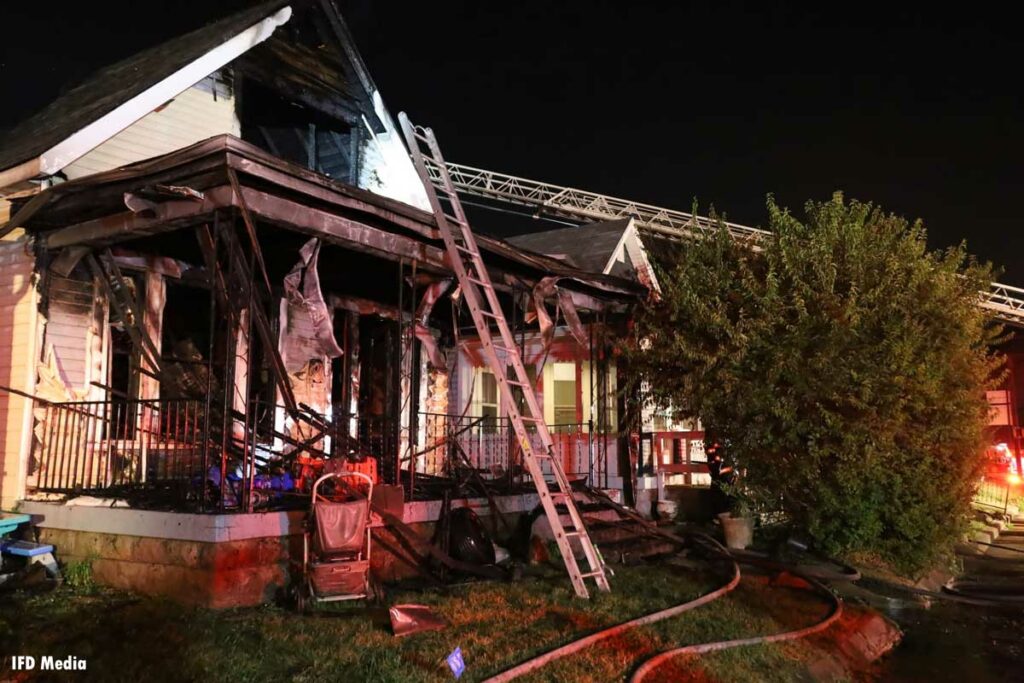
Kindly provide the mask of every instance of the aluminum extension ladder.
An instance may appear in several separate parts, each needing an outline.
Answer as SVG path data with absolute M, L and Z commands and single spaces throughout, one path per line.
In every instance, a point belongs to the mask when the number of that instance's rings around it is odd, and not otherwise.
M 593 577 L 599 590 L 608 592 L 610 588 L 604 564 L 598 550 L 591 540 L 572 495 L 570 483 L 553 453 L 553 443 L 512 333 L 509 328 L 495 290 L 432 130 L 414 126 L 403 112 L 399 117 L 415 166 L 425 188 L 450 260 L 481 341 L 485 358 L 498 384 L 505 410 L 522 450 L 525 463 L 533 481 L 575 591 L 581 598 L 590 598 L 585 580 Z M 571 541 L 576 538 L 590 567 L 583 572 L 575 557 Z M 526 425 L 532 425 L 540 437 L 542 450 L 534 450 Z M 570 519 L 570 527 L 563 526 L 556 507 L 559 503 L 566 506 Z M 545 478 L 541 463 L 548 462 L 554 479 L 554 491 Z M 513 395 L 513 387 L 521 388 L 526 409 L 521 411 Z M 513 378 L 509 377 L 499 353 L 503 354 L 513 370 Z M 492 324 L 498 328 L 497 341 L 491 330 Z

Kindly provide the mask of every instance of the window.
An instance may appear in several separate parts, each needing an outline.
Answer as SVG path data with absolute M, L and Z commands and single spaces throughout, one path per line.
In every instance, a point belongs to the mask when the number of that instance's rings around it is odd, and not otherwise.
M 521 413 L 526 414 L 527 409 L 525 395 L 520 391 L 518 387 L 512 387 L 513 391 L 513 395 L 517 398 L 517 404 Z M 532 365 L 526 365 L 525 368 L 530 386 L 535 389 L 537 385 L 537 376 L 536 367 Z M 515 370 L 510 364 L 506 369 L 506 376 L 515 379 Z M 537 428 L 531 424 L 526 427 L 530 432 Z
M 257 82 L 248 79 L 243 82 L 244 95 L 240 100 L 240 120 L 243 139 L 253 143 L 274 155 L 306 167 L 333 178 L 352 183 L 357 181 L 357 162 L 359 143 L 359 132 L 343 121 L 296 102 Z
M 479 418 L 485 418 L 482 424 L 483 431 L 490 433 L 495 431 L 500 421 L 501 414 L 499 392 L 496 378 L 490 370 L 482 368 L 476 368 L 474 374 L 473 403 L 473 416 Z
M 483 370 L 480 376 L 480 416 L 496 421 L 499 415 L 499 399 L 498 388 L 495 376 L 491 371 Z
M 573 425 L 579 423 L 577 408 L 578 388 L 575 363 L 554 363 L 552 377 L 552 392 L 553 420 L 555 425 Z
M 607 373 L 606 382 L 602 383 L 600 377 L 597 378 L 598 386 L 595 396 L 600 398 L 604 405 L 605 413 L 605 420 L 603 425 L 598 425 L 599 431 L 603 426 L 603 431 L 615 434 L 618 430 L 618 403 L 617 372 L 614 364 L 609 364 L 606 369 Z M 594 415 L 594 422 L 598 423 L 598 414 Z

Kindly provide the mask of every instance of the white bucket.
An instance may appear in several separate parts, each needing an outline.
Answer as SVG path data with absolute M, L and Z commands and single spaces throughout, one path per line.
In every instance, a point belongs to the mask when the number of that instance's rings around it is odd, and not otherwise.
M 659 519 L 664 519 L 675 520 L 678 510 L 678 504 L 676 501 L 668 500 L 659 500 L 657 503 L 657 511 Z
M 725 543 L 728 548 L 741 550 L 747 548 L 753 541 L 754 519 L 749 517 L 737 518 L 733 517 L 727 513 L 724 513 L 719 516 L 723 529 L 725 539 Z

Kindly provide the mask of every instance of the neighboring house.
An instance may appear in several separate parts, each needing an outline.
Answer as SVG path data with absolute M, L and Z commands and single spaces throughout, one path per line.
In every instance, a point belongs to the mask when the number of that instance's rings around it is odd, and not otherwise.
M 396 127 L 331 0 L 264 2 L 102 70 L 0 138 L 0 424 L 3 428 L 0 506 L 30 510 L 65 559 L 95 556 L 94 571 L 101 582 L 219 605 L 259 602 L 285 580 L 290 537 L 299 532 L 301 514 L 287 512 L 292 481 L 300 491 L 325 467 L 362 467 L 398 496 L 407 523 L 436 521 L 442 497 L 456 496 L 455 505 L 485 505 L 460 499 L 451 479 L 460 452 L 487 475 L 506 512 L 522 513 L 537 505 L 504 425 L 492 379 L 479 366 L 474 329 L 461 303 L 433 216 Z M 478 240 L 502 300 L 537 377 L 548 421 L 557 425 L 559 454 L 568 469 L 597 485 L 616 488 L 629 483 L 610 341 L 649 290 L 614 265 L 625 260 L 611 246 L 605 269 L 593 270 L 480 235 Z M 619 249 L 632 260 L 637 253 L 627 238 Z
M 661 292 L 657 277 L 657 267 L 670 267 L 669 256 L 676 245 L 662 235 L 638 229 L 634 218 L 622 218 L 519 235 L 508 239 L 512 244 L 556 258 L 590 272 L 631 278 L 645 285 L 655 297 Z M 710 484 L 704 451 L 704 433 L 699 421 L 681 421 L 674 418 L 672 412 L 644 406 L 639 427 L 640 444 L 629 460 L 619 460 L 617 452 L 608 459 L 609 467 L 616 475 L 628 464 L 638 470 L 637 486 L 638 490 L 659 488 L 665 484 Z M 586 407 L 588 385 L 582 383 L 574 389 L 582 396 L 580 400 Z M 616 386 L 614 361 L 610 361 L 611 386 Z M 616 485 L 622 486 L 622 479 L 613 479 Z M 658 478 L 658 473 L 664 473 L 666 477 Z
M 657 280 L 648 252 L 632 217 L 606 221 L 577 226 L 524 234 L 509 238 L 509 242 L 520 247 L 561 259 L 585 271 L 635 279 L 642 282 L 655 292 L 659 291 Z

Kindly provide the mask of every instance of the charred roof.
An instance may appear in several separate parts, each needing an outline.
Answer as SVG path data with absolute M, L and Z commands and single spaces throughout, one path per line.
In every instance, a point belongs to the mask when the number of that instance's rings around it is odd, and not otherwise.
M 372 84 L 343 21 L 330 0 L 265 0 L 185 34 L 178 36 L 97 71 L 9 130 L 0 133 L 0 170 L 11 168 L 41 155 L 246 30 L 287 7 L 293 8 L 291 18 L 266 41 L 248 50 L 230 64 L 240 72 L 277 88 L 300 94 L 304 102 L 350 121 L 365 117 L 376 130 L 381 126 L 370 100 Z M 172 99 L 177 92 L 166 95 Z

